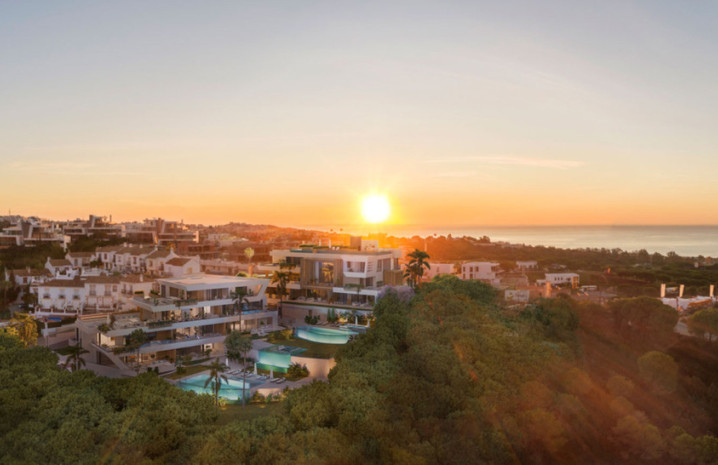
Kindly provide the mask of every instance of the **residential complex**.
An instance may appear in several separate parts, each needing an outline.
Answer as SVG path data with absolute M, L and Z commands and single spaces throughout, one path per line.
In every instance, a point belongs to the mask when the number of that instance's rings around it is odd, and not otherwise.
M 161 246 L 177 245 L 181 243 L 197 243 L 199 240 L 199 232 L 190 228 L 182 222 L 165 220 L 161 218 L 146 219 L 141 223 L 125 223 L 125 237 L 129 240 L 154 244 Z
M 178 358 L 188 354 L 199 356 L 208 352 L 215 355 L 224 355 L 224 339 L 229 332 L 235 330 L 249 331 L 260 328 L 277 329 L 277 311 L 267 309 L 266 289 L 269 281 L 265 279 L 204 275 L 200 274 L 178 278 L 158 279 L 154 286 L 155 292 L 150 295 L 135 296 L 132 301 L 136 310 L 112 315 L 82 315 L 76 322 L 79 338 L 84 348 L 91 352 L 91 359 L 96 363 L 114 365 L 122 369 L 139 364 L 144 365 L 164 360 L 173 365 Z M 146 341 L 141 347 L 133 348 L 127 346 L 127 337 L 133 332 L 141 329 L 146 335 Z

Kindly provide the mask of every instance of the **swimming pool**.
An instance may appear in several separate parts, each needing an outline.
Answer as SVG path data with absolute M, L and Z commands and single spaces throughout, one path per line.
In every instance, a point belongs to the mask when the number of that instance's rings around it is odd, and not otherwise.
M 201 374 L 186 379 L 179 382 L 177 386 L 184 390 L 190 390 L 200 394 L 207 394 L 214 395 L 211 381 L 205 389 L 204 385 L 209 376 L 205 374 Z M 219 396 L 230 401 L 237 401 L 241 399 L 243 383 L 242 379 L 238 379 L 228 376 L 228 383 L 223 380 L 220 387 Z M 250 398 L 250 389 L 265 383 L 265 381 L 254 379 L 247 379 L 245 391 L 246 398 Z
M 345 344 L 352 338 L 358 334 L 356 331 L 344 328 L 330 328 L 307 326 L 303 326 L 295 329 L 295 336 L 300 339 L 303 339 L 308 341 L 326 344 Z

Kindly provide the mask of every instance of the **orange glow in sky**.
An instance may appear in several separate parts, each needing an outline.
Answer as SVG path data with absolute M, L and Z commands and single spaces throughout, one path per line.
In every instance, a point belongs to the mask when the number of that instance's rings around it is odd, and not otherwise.
M 218 2 L 211 7 L 189 4 L 169 9 L 153 2 L 82 4 L 10 2 L 0 3 L 0 41 L 14 46 L 0 52 L 0 140 L 0 211 L 60 219 L 112 214 L 114 221 L 161 217 L 195 223 L 221 224 L 233 221 L 321 227 L 363 223 L 360 201 L 369 192 L 383 192 L 392 201 L 387 226 L 411 225 L 686 224 L 718 223 L 717 147 L 715 82 L 718 70 L 709 59 L 718 44 L 718 31 L 695 10 L 673 11 L 668 2 L 648 2 L 652 7 L 611 2 L 592 6 L 591 15 L 577 2 L 550 9 L 540 2 L 458 2 L 450 8 L 438 1 L 403 7 L 400 2 L 365 4 L 278 2 Z

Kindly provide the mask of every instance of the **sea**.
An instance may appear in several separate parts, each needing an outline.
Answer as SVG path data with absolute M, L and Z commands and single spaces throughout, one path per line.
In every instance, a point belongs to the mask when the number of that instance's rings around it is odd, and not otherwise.
M 398 226 L 371 227 L 371 231 L 366 228 L 347 227 L 344 231 L 353 231 L 359 233 L 380 232 L 395 236 L 437 236 L 450 234 L 455 237 L 468 236 L 477 237 L 488 236 L 492 242 L 502 241 L 517 244 L 553 246 L 563 248 L 603 248 L 610 249 L 619 248 L 625 251 L 636 251 L 644 249 L 650 253 L 658 252 L 664 255 L 671 251 L 683 256 L 691 256 L 718 257 L 718 225 L 633 225 L 567 226 L 483 226 L 439 227 L 417 226 L 413 227 Z

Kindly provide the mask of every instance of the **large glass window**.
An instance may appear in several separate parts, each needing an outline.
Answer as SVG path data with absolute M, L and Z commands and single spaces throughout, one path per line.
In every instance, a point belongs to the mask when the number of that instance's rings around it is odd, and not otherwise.
M 333 284 L 334 280 L 334 264 L 330 262 L 321 262 L 321 270 L 319 279 L 320 283 L 327 284 Z

